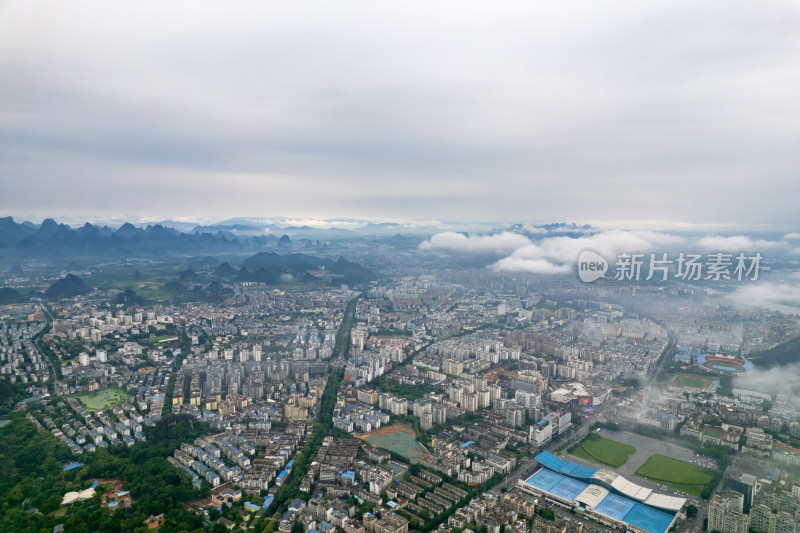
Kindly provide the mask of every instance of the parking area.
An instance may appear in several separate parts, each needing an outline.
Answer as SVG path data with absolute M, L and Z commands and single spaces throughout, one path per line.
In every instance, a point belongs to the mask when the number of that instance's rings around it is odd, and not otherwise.
M 655 454 L 659 454 L 703 467 L 715 469 L 717 466 L 715 461 L 678 445 L 627 432 L 616 432 L 603 429 L 598 433 L 606 438 L 636 447 L 636 453 L 623 465 L 618 470 L 621 474 L 633 475 L 649 457 Z
M 637 452 L 623 465 L 615 471 L 638 484 L 652 489 L 663 494 L 688 498 L 688 502 L 700 508 L 704 505 L 703 500 L 683 493 L 635 475 L 635 472 L 644 464 L 651 455 L 659 454 L 700 466 L 715 469 L 717 468 L 716 463 L 712 460 L 703 456 L 698 456 L 695 452 L 671 443 L 658 440 L 627 432 L 616 432 L 603 429 L 598 433 L 603 437 L 635 447 Z M 564 459 L 583 465 L 596 468 L 597 464 L 566 454 Z

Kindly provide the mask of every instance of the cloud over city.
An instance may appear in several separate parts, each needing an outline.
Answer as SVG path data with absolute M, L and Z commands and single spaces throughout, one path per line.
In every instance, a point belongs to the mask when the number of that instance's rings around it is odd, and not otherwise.
M 506 256 L 487 266 L 492 270 L 500 272 L 514 272 L 551 275 L 569 273 L 582 250 L 594 250 L 612 262 L 619 253 L 649 253 L 664 254 L 692 253 L 707 254 L 720 253 L 733 255 L 738 252 L 750 257 L 755 253 L 793 253 L 787 240 L 764 240 L 742 235 L 723 236 L 707 235 L 699 237 L 647 230 L 581 230 L 582 235 L 559 235 L 559 228 L 549 232 L 538 228 L 523 228 L 528 237 L 508 231 L 489 235 L 468 235 L 461 233 L 447 232 L 437 233 L 420 245 L 420 250 L 466 253 L 507 252 Z M 763 293 L 751 293 L 743 296 L 755 301 L 785 299 L 794 292 L 765 287 Z M 547 235 L 539 236 L 543 231 Z
M 489 252 L 508 253 L 531 244 L 530 240 L 524 236 L 516 233 L 506 232 L 492 235 L 480 236 L 470 236 L 455 232 L 442 232 L 434 235 L 429 239 L 420 244 L 420 250 L 441 250 L 453 252 L 463 252 L 482 253 Z

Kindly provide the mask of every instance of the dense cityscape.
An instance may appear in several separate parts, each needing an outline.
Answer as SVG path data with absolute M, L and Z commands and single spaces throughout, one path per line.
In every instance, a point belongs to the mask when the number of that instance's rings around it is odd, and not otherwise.
M 670 530 L 774 533 L 796 532 L 800 508 L 800 401 L 793 378 L 765 385 L 759 374 L 796 361 L 800 328 L 796 315 L 766 308 L 735 305 L 712 282 L 603 280 L 585 284 L 573 273 L 556 276 L 506 273 L 463 265 L 464 256 L 431 249 L 431 240 L 399 243 L 358 238 L 324 243 L 284 236 L 263 252 L 154 259 L 143 256 L 83 265 L 74 260 L 16 258 L 4 275 L 0 333 L 0 374 L 3 380 L 3 528 L 10 531 L 199 530 L 394 532 L 427 531 L 611 532 L 665 533 Z M 37 230 L 42 239 L 48 230 L 48 221 Z
M 600 0 L 592 2 L 470 1 L 214 1 L 0 0 L 0 533 L 800 533 L 800 4 L 795 0 Z

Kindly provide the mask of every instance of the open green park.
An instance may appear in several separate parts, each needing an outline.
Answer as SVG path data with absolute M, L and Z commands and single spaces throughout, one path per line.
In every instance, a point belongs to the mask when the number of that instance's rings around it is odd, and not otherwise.
M 695 465 L 659 454 L 654 454 L 635 472 L 638 476 L 700 498 L 705 489 L 716 481 L 716 474 L 713 470 Z
M 114 387 L 110 387 L 95 391 L 79 394 L 75 396 L 89 411 L 100 410 L 104 410 L 113 405 L 122 405 L 128 401 L 129 395 L 121 389 Z
M 623 465 L 636 451 L 635 447 L 612 440 L 601 437 L 594 433 L 588 435 L 585 439 L 568 450 L 571 455 L 580 458 L 603 465 L 617 468 Z

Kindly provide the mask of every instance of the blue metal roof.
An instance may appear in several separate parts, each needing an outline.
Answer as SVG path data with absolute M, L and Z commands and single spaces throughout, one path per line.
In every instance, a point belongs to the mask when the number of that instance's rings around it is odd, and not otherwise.
M 596 468 L 585 467 L 571 462 L 565 461 L 546 451 L 536 456 L 536 460 L 545 467 L 553 471 L 573 477 L 584 479 L 588 479 L 599 470 Z
M 639 503 L 624 497 L 611 493 L 604 498 L 594 510 L 618 521 L 633 525 L 650 533 L 666 533 L 674 517 L 667 513 Z M 543 468 L 527 479 L 525 483 L 542 491 L 571 502 L 590 485 Z
M 615 494 L 609 494 L 594 509 L 595 511 L 620 521 L 624 521 L 625 516 L 630 512 L 636 503 L 636 502 Z
M 550 492 L 555 495 L 567 500 L 572 501 L 589 486 L 587 484 L 564 476 L 561 481 L 551 488 Z
M 669 514 L 639 503 L 637 503 L 625 517 L 624 522 L 645 530 L 651 533 L 664 533 L 669 529 L 674 517 Z
M 564 477 L 545 469 L 541 469 L 528 478 L 525 482 L 526 483 L 534 487 L 544 491 L 548 491 L 560 481 Z
M 528 479 L 526 483 L 535 487 L 541 490 L 552 494 L 566 500 L 571 501 L 581 493 L 588 485 L 579 481 L 551 472 L 545 469 L 541 469 Z

